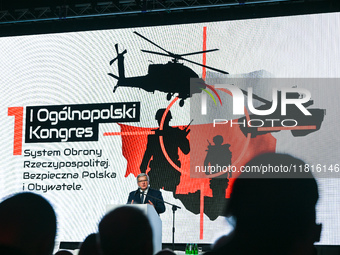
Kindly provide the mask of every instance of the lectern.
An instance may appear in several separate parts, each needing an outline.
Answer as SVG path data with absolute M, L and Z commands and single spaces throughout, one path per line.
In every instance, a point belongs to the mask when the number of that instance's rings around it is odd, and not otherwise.
M 148 204 L 133 204 L 115 205 L 111 204 L 113 205 L 107 205 L 106 208 L 107 212 L 111 211 L 116 208 L 118 207 L 125 206 L 132 206 L 139 209 L 145 214 L 149 221 L 152 229 L 153 235 L 153 252 L 154 254 L 161 250 L 162 248 L 162 222 L 154 207 L 152 205 Z

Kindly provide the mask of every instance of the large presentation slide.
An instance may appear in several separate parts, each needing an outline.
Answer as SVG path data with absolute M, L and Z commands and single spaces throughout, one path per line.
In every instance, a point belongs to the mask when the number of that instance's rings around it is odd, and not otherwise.
M 317 207 L 317 221 L 324 224 L 320 244 L 340 245 L 340 139 L 339 133 L 340 55 L 340 13 L 318 14 L 177 25 L 7 37 L 0 38 L 0 86 L 1 113 L 0 198 L 4 199 L 14 193 L 25 191 L 39 193 L 50 201 L 56 211 L 58 220 L 57 241 L 81 241 L 89 234 L 97 231 L 97 226 L 109 205 L 126 204 L 129 192 L 137 189 L 136 176 L 143 171 L 149 174 L 151 186 L 161 190 L 164 200 L 182 207 L 176 213 L 175 243 L 212 243 L 220 236 L 231 231 L 233 225 L 222 215 L 223 204 L 229 197 L 233 182 L 237 176 L 232 173 L 226 178 L 215 181 L 195 175 L 194 171 L 207 165 L 214 146 L 223 144 L 230 164 L 240 166 L 255 155 L 267 152 L 288 153 L 305 161 L 315 173 L 319 187 L 320 197 Z M 273 110 L 283 110 L 282 96 L 296 91 L 298 101 L 306 99 L 294 116 L 287 114 L 286 119 L 269 118 L 270 112 L 260 115 L 275 101 Z M 212 135 L 200 140 L 194 130 L 212 122 L 209 112 L 212 106 L 220 107 L 220 120 L 226 125 L 219 125 L 218 135 Z M 232 99 L 215 84 L 223 84 L 230 79 L 235 79 L 228 84 L 244 95 L 244 112 L 232 104 Z M 163 243 L 172 242 L 172 208 L 166 204 L 166 212 L 160 215 L 163 225 Z M 239 110 L 236 128 L 230 128 L 231 117 L 223 109 L 229 106 Z M 196 91 L 190 90 L 190 78 L 206 82 Z M 195 114 L 205 110 L 209 113 L 195 118 Z M 207 101 L 207 105 L 196 103 L 203 98 Z M 246 122 L 257 130 L 241 124 Z M 307 113 L 311 113 L 313 118 L 306 118 Z M 252 95 L 251 103 L 246 99 Z

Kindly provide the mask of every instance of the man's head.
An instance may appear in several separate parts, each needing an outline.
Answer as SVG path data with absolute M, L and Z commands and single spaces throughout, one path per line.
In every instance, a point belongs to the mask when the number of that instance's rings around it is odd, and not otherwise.
M 106 214 L 99 224 L 99 230 L 100 246 L 103 255 L 112 255 L 116 254 L 133 255 L 137 253 L 141 255 L 152 255 L 153 253 L 152 230 L 149 221 L 142 211 L 132 206 L 122 206 Z
M 28 255 L 48 255 L 53 253 L 54 244 L 56 232 L 56 216 L 51 204 L 41 196 L 33 193 L 20 193 L 3 201 L 0 205 L 0 245 L 13 247 Z
M 137 176 L 137 183 L 141 190 L 143 190 L 143 191 L 147 189 L 149 185 L 149 176 L 147 174 L 143 173 L 142 173 Z
M 284 171 L 288 169 L 299 169 L 300 166 L 304 167 L 305 163 L 300 160 L 288 155 L 278 154 L 264 154 L 255 158 L 248 163 L 246 167 L 249 172 L 243 172 L 235 181 L 230 199 L 226 209 L 227 215 L 235 217 L 236 221 L 235 233 L 252 233 L 250 239 L 257 242 L 266 240 L 266 246 L 280 247 L 283 245 L 282 249 L 290 249 L 296 250 L 301 248 L 307 253 L 298 253 L 301 254 L 309 254 L 313 247 L 313 243 L 319 240 L 321 228 L 321 226 L 316 224 L 316 213 L 315 208 L 318 198 L 318 191 L 317 184 L 311 173 L 302 172 Z M 265 166 L 268 172 L 258 172 L 256 169 L 264 170 Z M 282 171 L 273 171 L 275 170 L 282 169 Z

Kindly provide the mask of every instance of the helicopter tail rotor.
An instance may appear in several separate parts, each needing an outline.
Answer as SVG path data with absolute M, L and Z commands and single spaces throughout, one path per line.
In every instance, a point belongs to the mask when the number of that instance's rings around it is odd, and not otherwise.
M 111 66 L 117 59 L 118 61 L 118 72 L 119 72 L 118 76 L 114 74 L 110 73 L 108 73 L 108 75 L 119 81 L 120 80 L 125 78 L 124 58 L 124 54 L 128 53 L 127 52 L 126 48 L 123 52 L 119 53 L 119 51 L 118 44 L 115 44 L 114 47 L 117 54 L 117 56 L 109 62 Z M 118 87 L 118 81 L 113 90 L 113 94 L 115 92 Z
M 111 65 L 117 60 L 119 55 L 118 44 L 116 44 L 114 45 L 117 55 L 117 57 L 116 57 L 110 61 L 110 65 Z
M 119 80 L 119 77 L 111 73 L 108 73 L 108 75 L 118 80 Z
M 123 58 L 123 55 L 127 53 L 127 52 L 126 48 L 122 53 L 119 53 L 118 44 L 116 44 L 114 45 L 117 55 L 117 57 L 116 57 L 110 61 L 110 65 L 112 65 L 117 59 L 122 58 Z
M 119 58 L 117 57 L 115 58 L 110 61 L 110 65 L 111 65 Z

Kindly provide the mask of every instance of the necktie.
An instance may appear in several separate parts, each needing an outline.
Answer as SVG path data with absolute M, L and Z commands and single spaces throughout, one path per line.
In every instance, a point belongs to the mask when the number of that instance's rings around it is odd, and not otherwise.
M 144 191 L 141 191 L 141 197 L 140 197 L 142 205 L 144 202 Z

